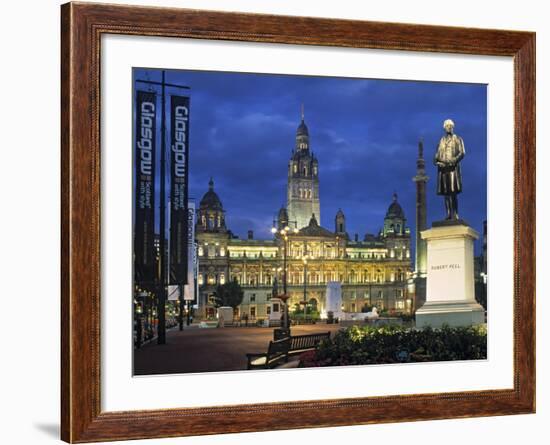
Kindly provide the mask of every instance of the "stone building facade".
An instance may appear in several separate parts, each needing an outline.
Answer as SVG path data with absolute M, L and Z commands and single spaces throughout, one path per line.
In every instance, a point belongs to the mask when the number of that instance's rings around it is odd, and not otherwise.
M 335 214 L 333 231 L 320 226 L 319 164 L 310 149 L 309 132 L 302 113 L 302 119 L 296 134 L 296 144 L 289 163 L 287 193 L 287 206 L 279 210 L 273 239 L 255 239 L 251 231 L 245 239 L 236 238 L 226 226 L 225 210 L 211 180 L 207 191 L 201 200 L 197 213 L 196 237 L 198 245 L 198 258 L 199 310 L 202 316 L 215 316 L 212 295 L 217 286 L 235 278 L 244 289 L 245 295 L 236 315 L 253 319 L 268 318 L 273 310 L 277 311 L 281 305 L 276 295 L 282 293 L 284 274 L 283 268 L 286 263 L 287 293 L 291 296 L 288 302 L 290 310 L 308 301 L 308 310 L 323 313 L 327 283 L 338 280 L 342 285 L 344 312 L 360 312 L 374 306 L 378 308 L 406 312 L 412 311 L 412 303 L 407 291 L 407 280 L 411 277 L 410 233 L 404 212 L 395 193 L 383 220 L 383 227 L 377 235 L 367 234 L 351 238 L 346 231 L 346 217 L 341 209 Z M 286 227 L 289 228 L 286 242 L 278 233 Z

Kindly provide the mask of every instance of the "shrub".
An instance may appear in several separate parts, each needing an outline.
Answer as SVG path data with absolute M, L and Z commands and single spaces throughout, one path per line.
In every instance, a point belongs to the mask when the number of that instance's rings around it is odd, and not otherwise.
M 433 329 L 428 327 L 423 329 L 407 329 L 399 326 L 365 327 L 354 326 L 338 332 L 331 339 L 321 343 L 315 353 L 308 356 L 303 357 L 303 366 L 332 366 L 437 361 L 487 359 L 487 340 L 485 327 L 460 327 L 452 328 L 445 326 L 440 329 Z

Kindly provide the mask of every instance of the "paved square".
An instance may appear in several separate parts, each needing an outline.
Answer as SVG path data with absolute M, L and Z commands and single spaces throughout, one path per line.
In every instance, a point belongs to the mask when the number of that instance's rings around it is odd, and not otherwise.
M 226 371 L 245 370 L 247 362 L 245 353 L 266 352 L 269 341 L 273 339 L 273 328 L 237 327 L 202 329 L 191 327 L 180 331 L 176 329 L 167 332 L 167 344 L 158 346 L 155 342 L 148 343 L 140 349 L 134 351 L 134 374 L 139 375 Z M 339 329 L 338 325 L 318 324 L 314 325 L 292 326 L 292 335 L 308 334 L 331 331 L 331 335 Z

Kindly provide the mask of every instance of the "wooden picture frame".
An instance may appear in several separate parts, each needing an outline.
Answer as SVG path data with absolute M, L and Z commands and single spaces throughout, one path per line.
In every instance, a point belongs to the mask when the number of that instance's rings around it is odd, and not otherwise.
M 62 6 L 61 144 L 62 148 L 61 171 L 61 235 L 61 315 L 62 338 L 61 347 L 61 438 L 70 443 L 316 427 L 527 413 L 535 412 L 535 33 L 327 19 L 97 4 L 68 3 Z M 512 56 L 514 61 L 515 116 L 514 231 L 514 389 L 323 400 L 124 412 L 102 412 L 100 402 L 100 181 L 100 76 L 101 38 L 102 34 L 116 34 L 259 42 L 485 55 Z

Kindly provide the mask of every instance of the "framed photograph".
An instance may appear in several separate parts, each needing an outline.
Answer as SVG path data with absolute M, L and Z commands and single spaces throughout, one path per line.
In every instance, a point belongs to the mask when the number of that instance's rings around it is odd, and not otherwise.
M 535 411 L 535 33 L 129 6 L 69 3 L 62 6 L 62 385 L 62 439 L 71 443 L 528 413 Z

